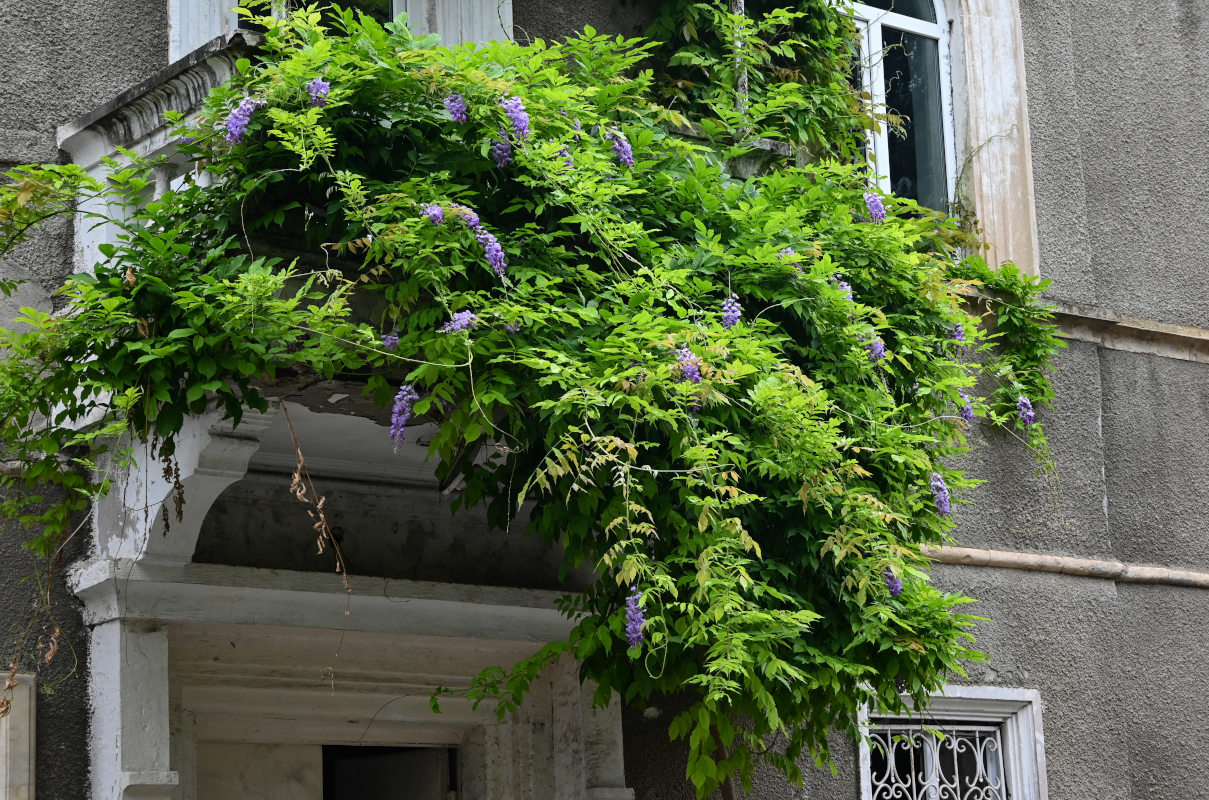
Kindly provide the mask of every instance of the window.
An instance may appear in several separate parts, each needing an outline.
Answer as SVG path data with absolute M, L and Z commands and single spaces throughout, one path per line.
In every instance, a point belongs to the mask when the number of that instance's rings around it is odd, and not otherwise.
M 341 6 L 360 9 L 381 22 L 387 21 L 402 13 L 407 13 L 416 33 L 439 33 L 444 44 L 451 45 L 467 41 L 512 38 L 512 0 L 338 0 Z M 232 9 L 239 0 L 169 0 L 169 61 L 173 63 L 213 39 L 239 26 L 239 19 Z M 279 0 L 273 6 L 301 5 L 303 0 Z
M 24 800 L 34 797 L 34 755 L 35 707 L 34 676 L 26 674 L 16 674 L 16 687 L 11 689 L 9 713 L 0 719 L 0 800 Z
M 943 696 L 934 697 L 927 711 L 910 718 L 869 716 L 861 722 L 868 732 L 860 751 L 863 800 L 1030 800 L 1046 800 L 1047 792 L 1039 694 L 1034 690 L 1001 689 L 992 687 L 949 687 Z
M 870 136 L 869 155 L 882 189 L 938 210 L 947 211 L 955 176 L 947 24 L 943 9 L 936 0 L 873 0 L 853 6 L 862 35 L 863 88 L 877 105 L 902 119 L 901 130 L 883 130 Z
M 884 722 L 870 731 L 870 778 L 873 798 L 906 798 L 915 799 L 963 798 L 971 793 L 982 800 L 1008 800 L 1002 762 L 1002 733 L 999 726 L 979 726 L 947 721 L 930 720 L 926 723 L 913 724 Z

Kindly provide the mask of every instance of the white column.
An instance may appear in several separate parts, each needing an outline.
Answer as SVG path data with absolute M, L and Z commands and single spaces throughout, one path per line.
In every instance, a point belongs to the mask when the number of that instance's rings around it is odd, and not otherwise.
M 153 800 L 172 800 L 178 776 L 170 767 L 170 707 L 168 673 L 168 640 L 166 632 L 156 624 L 114 620 L 96 626 L 91 633 L 90 668 L 90 699 L 92 707 L 92 742 L 91 753 L 93 800 L 127 800 L 132 797 Z

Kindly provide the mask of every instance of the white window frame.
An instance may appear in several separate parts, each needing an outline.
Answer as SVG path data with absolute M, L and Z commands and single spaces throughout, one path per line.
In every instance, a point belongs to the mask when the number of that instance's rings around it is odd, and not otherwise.
M 0 719 L 0 800 L 27 800 L 35 796 L 35 676 L 19 672 L 16 676 L 17 686 L 11 690 L 11 704 L 9 713 Z
M 878 715 L 872 718 L 865 708 L 859 713 L 859 724 L 863 733 L 859 749 L 861 800 L 872 800 L 871 768 L 872 764 L 868 731 L 884 723 L 896 724 L 911 723 L 927 725 L 930 718 L 1000 727 L 1003 746 L 1003 767 L 1012 800 L 1048 800 L 1041 697 L 1038 690 L 1000 687 L 946 686 L 943 693 L 932 697 L 926 711 L 912 715 Z
M 853 5 L 854 17 L 860 31 L 862 75 L 863 90 L 868 93 L 875 108 L 884 109 L 885 101 L 883 62 L 883 26 L 932 39 L 938 42 L 939 71 L 942 117 L 942 134 L 944 139 L 946 200 L 951 203 L 955 196 L 957 169 L 954 129 L 951 56 L 950 45 L 950 21 L 941 0 L 930 0 L 935 10 L 936 23 L 868 6 L 858 2 Z M 892 190 L 888 168 L 889 158 L 889 131 L 883 126 L 881 130 L 871 133 L 869 139 L 869 160 L 875 172 L 879 188 L 888 193 Z

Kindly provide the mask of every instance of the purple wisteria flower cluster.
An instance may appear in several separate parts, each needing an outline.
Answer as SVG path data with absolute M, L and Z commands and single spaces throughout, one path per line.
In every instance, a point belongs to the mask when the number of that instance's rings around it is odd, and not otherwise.
M 308 82 L 304 87 L 308 93 L 313 107 L 321 107 L 326 105 L 328 95 L 330 91 L 330 83 L 321 77 L 317 77 Z
M 466 228 L 472 231 L 496 277 L 503 277 L 507 269 L 506 255 L 496 236 L 486 229 L 481 223 L 480 217 L 473 210 L 463 205 L 455 203 L 449 205 L 461 219 Z M 444 222 L 445 210 L 441 205 L 427 204 L 420 208 L 421 214 L 428 217 L 437 226 Z M 443 332 L 451 332 L 443 328 Z
M 643 633 L 642 629 L 645 621 L 644 611 L 641 605 L 642 593 L 635 585 L 626 600 L 626 620 L 625 633 L 629 644 L 631 648 L 639 646 L 643 640 Z
M 454 122 L 461 124 L 466 124 L 468 117 L 468 107 L 463 97 L 458 92 L 452 92 L 443 99 L 444 105 Z
M 479 321 L 476 315 L 472 312 L 467 310 L 454 313 L 452 319 L 440 328 L 440 332 L 445 333 L 453 333 L 469 329 L 478 325 Z
M 403 384 L 395 397 L 391 415 L 390 438 L 397 448 L 405 442 L 405 426 L 410 421 L 414 405 L 420 398 L 414 387 L 410 384 Z
M 1017 407 L 1020 421 L 1026 426 L 1033 425 L 1035 421 L 1035 413 L 1032 404 L 1028 397 L 1022 395 L 1018 397 Z
M 892 569 L 887 566 L 883 573 L 883 580 L 891 596 L 897 598 L 901 593 L 903 586 L 902 579 L 895 575 Z
M 489 151 L 498 168 L 504 168 L 513 162 L 512 151 L 512 146 L 508 139 L 507 130 L 501 126 L 499 130 L 498 138 L 493 139 Z
M 830 283 L 838 288 L 845 293 L 846 300 L 850 303 L 854 301 L 853 293 L 850 285 L 838 275 L 837 275 L 830 279 Z
M 606 137 L 611 142 L 614 155 L 621 164 L 630 167 L 634 166 L 635 161 L 630 143 L 619 129 L 613 128 L 607 132 Z
M 960 418 L 967 423 L 972 423 L 974 419 L 974 412 L 971 399 L 965 392 L 958 390 L 964 405 L 959 411 Z
M 738 301 L 737 295 L 733 293 L 724 301 L 722 308 L 721 323 L 724 328 L 730 328 L 737 324 L 742 318 L 742 308 Z
M 797 254 L 791 247 L 786 247 L 778 251 L 778 255 L 783 259 L 790 261 L 790 265 L 799 270 L 802 270 L 801 264 L 796 260 L 790 260 L 795 259 Z
M 519 141 L 525 140 L 530 133 L 529 118 L 522 101 L 517 95 L 501 99 L 500 104 L 512 125 L 513 132 Z
M 397 329 L 392 329 L 391 333 L 383 334 L 381 338 L 382 347 L 387 351 L 392 351 L 399 345 L 399 338 Z
M 930 486 L 933 496 L 934 504 L 938 513 L 942 516 L 947 516 L 952 513 L 950 495 L 947 485 L 943 477 L 939 473 L 933 472 L 930 478 Z
M 503 277 L 507 267 L 506 257 L 497 237 L 481 225 L 474 230 L 475 238 L 482 248 L 487 262 L 492 266 L 494 274 L 498 277 Z
M 451 207 L 458 212 L 465 227 L 473 231 L 479 227 L 481 223 L 480 219 L 476 212 L 464 205 L 453 203 Z
M 681 347 L 676 350 L 676 354 L 678 365 L 684 380 L 693 383 L 701 383 L 703 379 L 699 368 L 699 364 L 697 358 L 687 345 Z
M 228 117 L 226 124 L 227 131 L 226 138 L 227 143 L 231 145 L 239 144 L 250 122 L 252 114 L 258 109 L 265 105 L 264 101 L 256 100 L 250 97 L 244 96 Z
M 863 196 L 870 218 L 873 222 L 879 224 L 883 223 L 886 217 L 886 213 L 882 199 L 876 193 L 870 192 L 865 192 Z
M 866 343 L 867 355 L 869 361 L 876 364 L 886 358 L 884 341 L 879 336 Z
M 444 221 L 444 210 L 440 205 L 431 204 L 420 207 L 420 213 L 430 219 L 434 226 L 438 226 Z
M 582 123 L 577 119 L 572 120 L 572 127 L 575 132 L 573 136 L 575 143 L 579 144 L 582 140 Z

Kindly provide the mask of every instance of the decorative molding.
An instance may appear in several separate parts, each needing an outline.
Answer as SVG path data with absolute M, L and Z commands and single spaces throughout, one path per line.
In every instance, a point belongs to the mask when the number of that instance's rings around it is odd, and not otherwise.
M 8 696 L 11 702 L 9 712 L 0 719 L 0 800 L 32 800 L 35 796 L 35 732 L 36 707 L 35 676 L 19 672 L 16 676 L 16 685 Z
M 178 61 L 98 107 L 57 128 L 58 146 L 68 153 L 74 163 L 88 169 L 98 165 L 103 157 L 114 155 L 117 146 L 132 148 L 142 154 L 151 154 L 169 144 L 164 114 L 170 111 L 189 113 L 199 106 L 212 89 L 226 82 L 234 74 L 237 59 L 259 41 L 258 35 L 250 31 L 234 30 L 208 42 Z
M 1034 553 L 943 546 L 922 548 L 923 554 L 941 563 L 956 565 L 1012 569 L 1054 573 L 1111 580 L 1124 583 L 1160 584 L 1209 589 L 1209 572 L 1203 572 L 1148 565 L 1127 564 L 1122 562 Z
M 235 72 L 237 59 L 259 39 L 255 33 L 236 30 L 212 40 L 180 60 L 88 113 L 57 128 L 58 147 L 66 152 L 72 162 L 84 168 L 93 179 L 104 181 L 110 170 L 103 159 L 112 158 L 119 164 L 128 161 L 116 148 L 126 148 L 141 156 L 173 156 L 176 150 L 171 129 L 164 116 L 170 110 L 188 115 L 196 110 L 212 89 L 228 81 Z M 75 216 L 73 264 L 76 272 L 90 272 L 100 258 L 99 245 L 116 244 L 118 231 L 114 225 L 97 223 L 96 215 L 114 218 L 126 213 L 124 207 L 105 204 L 104 199 L 90 198 L 82 202 Z M 178 163 L 166 165 L 156 171 L 156 191 L 162 193 L 175 173 L 184 167 L 178 158 Z
M 98 554 L 103 558 L 148 561 L 159 559 L 175 562 L 190 562 L 205 515 L 222 491 L 246 474 L 248 463 L 260 445 L 255 435 L 270 424 L 275 408 L 265 415 L 247 412 L 236 435 L 229 421 L 223 421 L 219 409 L 187 419 L 176 440 L 176 450 L 169 467 L 161 465 L 150 442 L 135 443 L 134 452 L 137 466 L 114 475 L 112 489 L 93 507 L 93 529 Z

